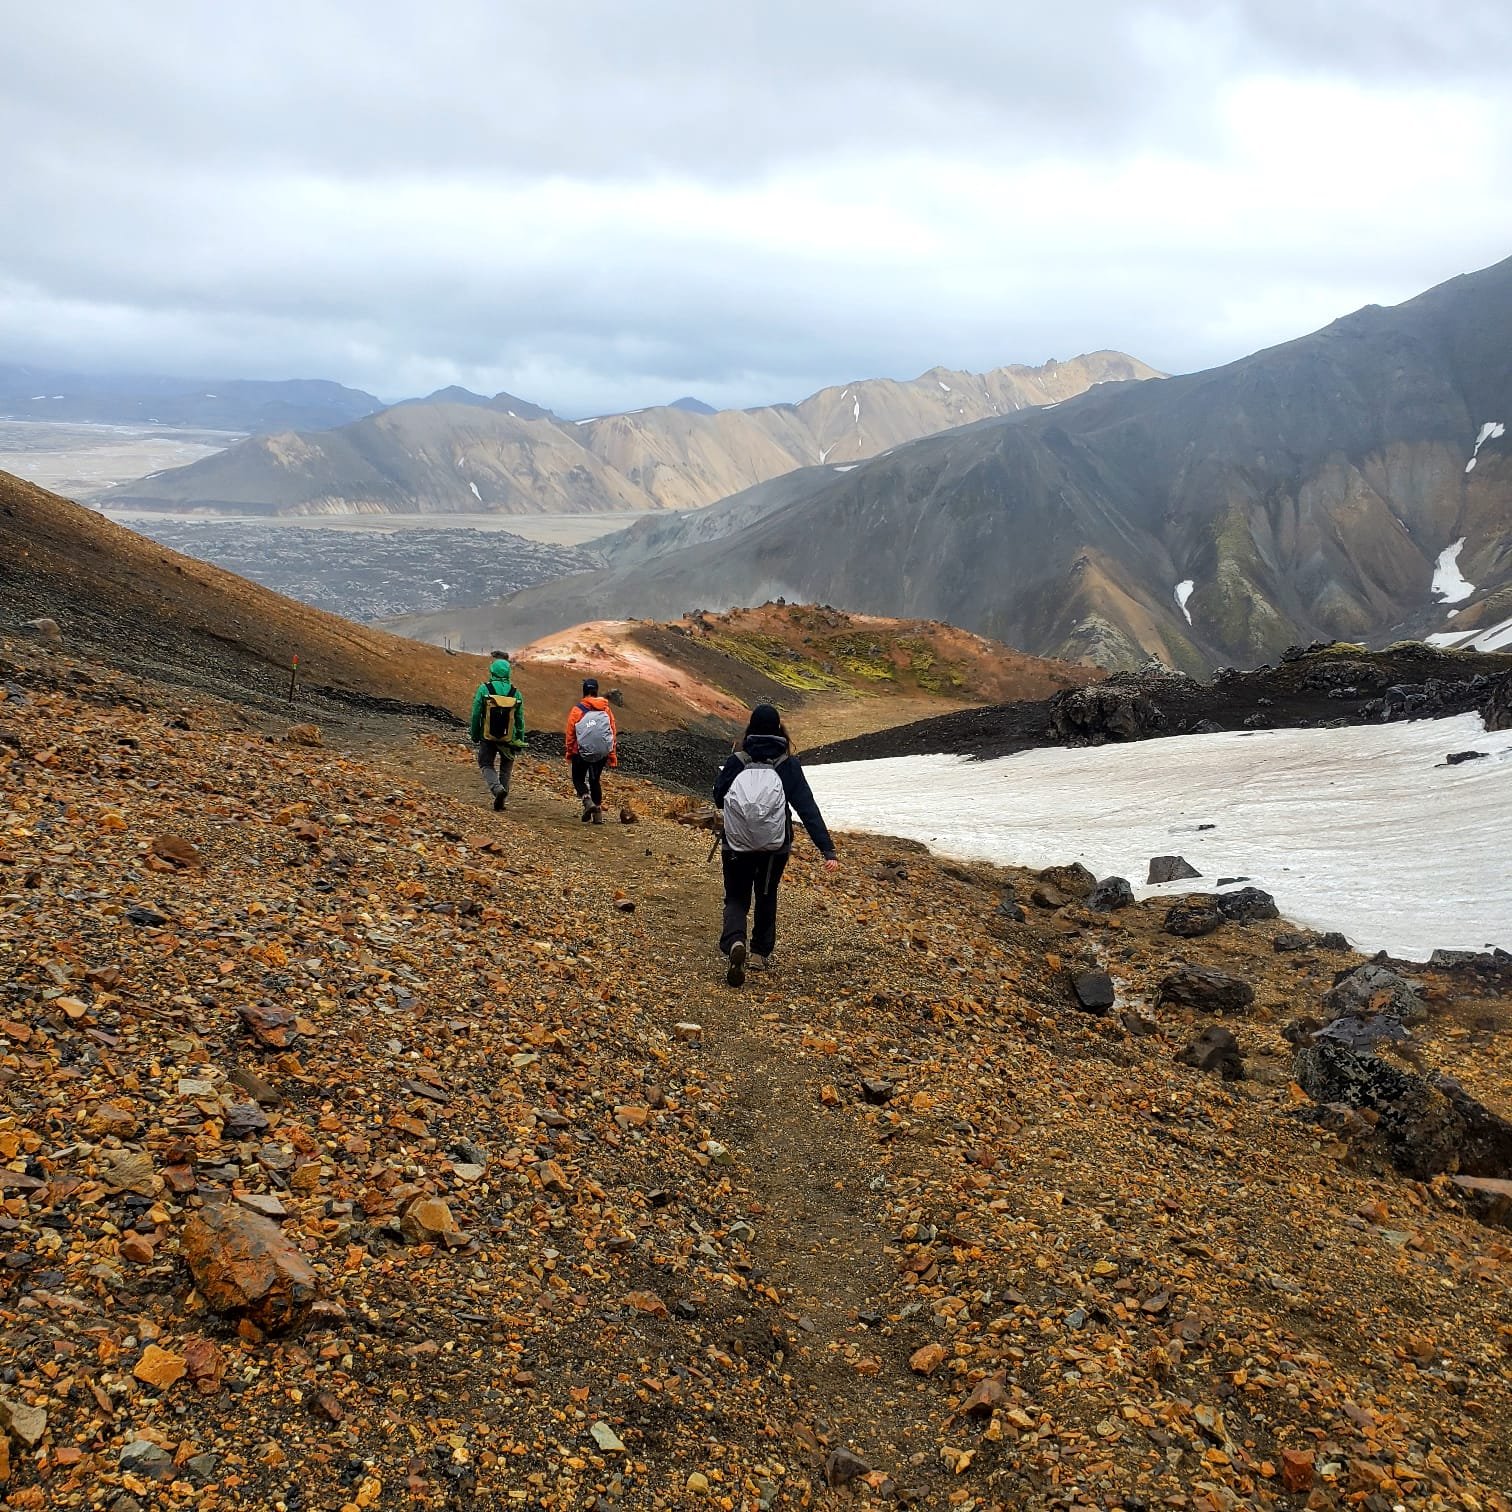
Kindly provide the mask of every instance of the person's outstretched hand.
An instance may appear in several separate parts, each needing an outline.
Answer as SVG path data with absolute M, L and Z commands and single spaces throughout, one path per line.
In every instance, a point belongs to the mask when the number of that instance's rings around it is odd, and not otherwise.
M 839 871 L 840 863 L 838 859 L 832 858 L 826 860 L 824 864 L 826 871 L 831 872 Z

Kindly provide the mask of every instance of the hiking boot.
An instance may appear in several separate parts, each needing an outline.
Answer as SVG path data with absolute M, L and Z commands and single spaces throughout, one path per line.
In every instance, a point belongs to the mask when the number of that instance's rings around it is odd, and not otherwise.
M 508 794 L 506 790 L 500 789 L 494 792 L 492 808 L 496 812 L 502 811 L 506 808 Z
M 604 822 L 602 806 L 594 806 L 591 817 L 591 822 L 596 825 L 602 825 Z
M 593 820 L 595 809 L 591 797 L 585 795 L 581 801 L 582 807 L 581 818 L 581 822 L 586 824 Z
M 729 961 L 726 977 L 727 984 L 734 989 L 744 985 L 746 975 L 747 947 L 743 941 L 736 941 L 732 946 L 729 953 Z
M 767 971 L 773 968 L 773 956 L 753 955 L 750 960 L 748 969 L 758 971 Z

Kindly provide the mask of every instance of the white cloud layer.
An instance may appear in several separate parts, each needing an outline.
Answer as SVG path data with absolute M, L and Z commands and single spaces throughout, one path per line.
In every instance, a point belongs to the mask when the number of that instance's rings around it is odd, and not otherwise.
M 721 6 L 658 0 L 521 9 L 484 0 L 240 7 L 82 0 L 70 6 L 16 8 L 6 20 L 11 66 L 0 109 L 9 235 L 0 239 L 0 359 L 252 376 L 333 376 L 391 397 L 451 383 L 512 391 L 576 414 L 697 395 L 715 403 L 769 402 L 857 376 L 909 376 L 938 362 L 973 369 L 1114 345 L 1174 371 L 1231 359 L 1373 301 L 1387 303 L 1512 252 L 1511 14 L 1502 0 L 1427 7 L 1398 0 L 1076 3 L 1047 8 L 993 0 L 777 0 Z

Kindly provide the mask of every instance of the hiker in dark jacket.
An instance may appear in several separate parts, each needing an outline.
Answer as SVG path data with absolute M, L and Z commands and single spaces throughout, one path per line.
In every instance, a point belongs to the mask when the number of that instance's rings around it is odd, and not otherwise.
M 764 703 L 753 708 L 747 730 L 715 782 L 712 800 L 724 813 L 723 857 L 724 905 L 720 948 L 728 960 L 726 979 L 731 987 L 743 985 L 748 957 L 747 922 L 754 894 L 754 924 L 748 949 L 759 969 L 768 967 L 775 941 L 778 887 L 793 846 L 792 810 L 797 814 L 830 871 L 839 866 L 832 840 L 776 708 Z
M 512 683 L 511 666 L 507 659 L 500 657 L 491 662 L 489 678 L 476 690 L 471 713 L 470 736 L 475 747 L 478 766 L 493 797 L 493 809 L 498 812 L 506 807 L 515 757 L 526 748 L 523 697 Z M 504 702 L 513 699 L 512 707 Z

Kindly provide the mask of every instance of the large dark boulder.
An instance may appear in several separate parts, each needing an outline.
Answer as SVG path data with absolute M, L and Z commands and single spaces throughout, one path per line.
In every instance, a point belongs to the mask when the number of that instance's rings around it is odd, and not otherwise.
M 1216 895 L 1216 907 L 1223 918 L 1231 922 L 1246 923 L 1279 918 L 1279 911 L 1272 896 L 1258 888 L 1251 886 Z
M 1380 1014 L 1406 1026 L 1421 1024 L 1428 1019 L 1427 1006 L 1411 982 L 1389 967 L 1377 962 L 1369 962 L 1340 975 L 1322 999 L 1324 1023 L 1346 1016 L 1365 1019 Z
M 1201 873 L 1190 865 L 1182 856 L 1158 856 L 1150 859 L 1147 880 L 1147 885 L 1158 885 L 1177 880 L 1201 878 Z
M 1113 875 L 1100 881 L 1085 900 L 1087 909 L 1098 912 L 1112 912 L 1132 905 L 1135 900 L 1131 885 L 1127 879 Z
M 1444 1172 L 1506 1179 L 1512 1172 L 1512 1125 L 1470 1096 L 1455 1082 L 1442 1076 L 1432 1081 L 1326 1038 L 1297 1049 L 1294 1061 L 1294 1078 L 1316 1104 L 1366 1110 L 1375 1116 L 1375 1132 L 1394 1164 L 1406 1174 L 1422 1180 Z
M 1253 1004 L 1255 994 L 1253 986 L 1242 978 L 1214 968 L 1183 966 L 1168 974 L 1160 983 L 1155 1000 L 1157 1006 L 1172 1004 L 1212 1013 L 1241 1013 Z
M 1141 693 L 1133 689 L 1096 685 L 1062 691 L 1051 700 L 1049 708 L 1049 734 L 1064 745 L 1079 746 L 1139 740 L 1164 730 L 1167 721 L 1161 710 Z
M 1104 971 L 1088 971 L 1075 977 L 1073 987 L 1078 1004 L 1085 1011 L 1103 1016 L 1113 1007 L 1116 997 L 1115 987 L 1110 976 Z
M 1167 912 L 1163 925 L 1164 932 L 1184 938 L 1194 938 L 1215 932 L 1225 921 L 1211 895 L 1194 895 L 1173 904 Z

